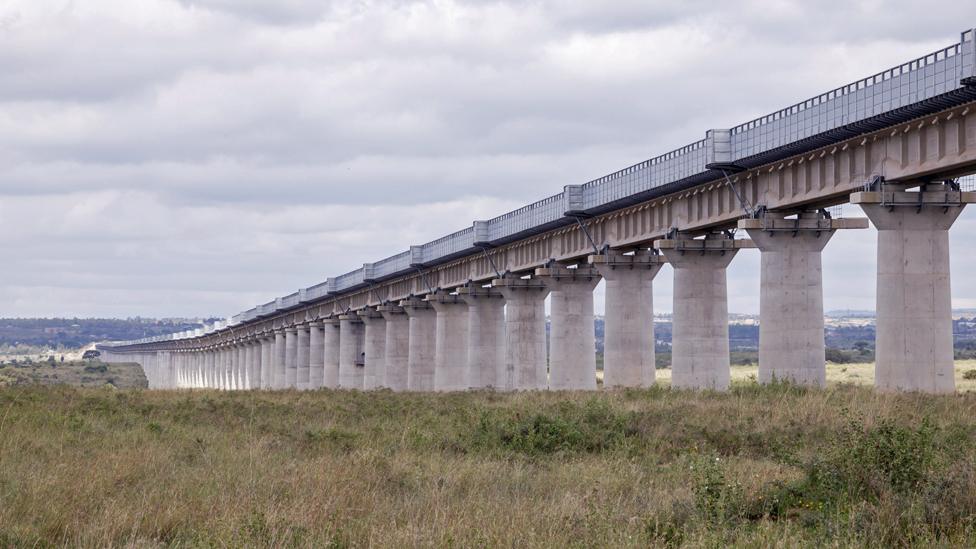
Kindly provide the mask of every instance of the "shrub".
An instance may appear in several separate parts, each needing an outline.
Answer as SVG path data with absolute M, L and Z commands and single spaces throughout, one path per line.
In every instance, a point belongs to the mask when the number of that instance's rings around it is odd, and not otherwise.
M 976 369 L 971 369 L 966 371 L 963 375 L 963 379 L 968 380 L 976 380 Z

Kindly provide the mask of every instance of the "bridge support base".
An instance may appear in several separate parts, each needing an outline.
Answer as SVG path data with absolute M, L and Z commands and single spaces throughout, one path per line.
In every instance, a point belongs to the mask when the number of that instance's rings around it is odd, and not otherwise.
M 589 263 L 599 271 L 605 281 L 604 373 L 603 384 L 605 388 L 624 387 L 650 387 L 655 384 L 656 367 L 653 304 L 653 280 L 665 262 L 662 256 L 650 253 L 645 250 L 631 255 L 616 253 L 589 256 Z
M 371 390 L 383 386 L 385 374 L 386 321 L 384 320 L 383 315 L 371 307 L 359 313 L 364 323 L 364 390 Z
M 364 324 L 358 315 L 354 313 L 347 313 L 339 316 L 340 327 L 339 350 L 339 387 L 343 389 L 349 389 L 364 390 L 364 369 L 361 361 L 364 345 Z
M 759 366 L 759 382 L 769 383 L 775 380 L 786 381 L 803 385 L 824 387 L 826 383 L 822 270 L 822 251 L 836 230 L 850 228 L 867 228 L 867 219 L 830 219 L 815 211 L 800 213 L 796 219 L 785 219 L 783 214 L 767 213 L 762 218 L 741 220 L 738 225 L 740 229 L 745 229 L 761 251 Z
M 876 192 L 863 192 L 852 195 L 852 203 L 860 205 L 878 230 L 877 272 L 876 387 L 881 390 L 950 393 L 955 391 L 948 231 L 966 204 L 976 201 L 976 193 L 958 192 L 943 184 L 927 184 L 919 191 L 908 191 L 908 186 L 888 184 Z
M 377 310 L 381 313 L 386 323 L 385 361 L 385 374 L 382 381 L 382 386 L 397 392 L 407 391 L 408 385 L 409 359 L 409 324 L 410 320 L 402 308 L 391 304 L 378 306 Z
M 506 277 L 493 280 L 492 285 L 504 296 L 506 303 L 506 348 L 505 369 L 499 388 L 501 390 L 542 390 L 548 387 L 547 365 L 545 299 L 550 292 L 540 280 Z
M 572 270 L 558 264 L 550 267 L 537 269 L 535 275 L 550 290 L 550 363 L 549 388 L 555 390 L 596 390 L 595 338 L 593 304 L 593 290 L 600 280 L 599 272 L 591 266 L 580 266 Z
M 674 271 L 672 342 L 672 388 L 727 390 L 730 383 L 730 366 L 726 269 L 740 248 L 754 246 L 751 241 L 735 240 L 715 232 L 702 239 L 659 240 L 654 245 L 662 250 Z
M 462 297 L 439 292 L 427 296 L 426 300 L 436 311 L 436 330 L 434 390 L 442 392 L 467 390 L 469 386 L 468 339 L 468 306 Z
M 505 339 L 505 300 L 501 293 L 496 290 L 475 286 L 467 286 L 458 289 L 458 293 L 468 305 L 468 362 L 470 387 L 477 389 L 502 386 L 505 369 L 506 344 Z
M 408 391 L 434 391 L 434 383 L 436 352 L 436 330 L 437 326 L 436 313 L 430 304 L 419 298 L 411 298 L 400 302 L 400 305 L 409 317 L 409 336 L 407 386 Z

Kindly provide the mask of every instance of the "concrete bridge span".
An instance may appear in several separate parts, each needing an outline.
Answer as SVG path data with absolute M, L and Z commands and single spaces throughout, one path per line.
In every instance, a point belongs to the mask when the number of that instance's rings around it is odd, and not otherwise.
M 960 186 L 957 177 L 976 172 L 976 32 L 967 30 L 956 44 L 733 128 L 709 130 L 702 140 L 582 185 L 568 185 L 559 194 L 406 251 L 256 307 L 204 329 L 145 340 L 99 344 L 107 360 L 131 360 L 144 365 L 152 388 L 211 387 L 226 389 L 338 387 L 342 388 L 446 391 L 486 387 L 501 389 L 595 389 L 592 289 L 601 278 L 607 281 L 605 376 L 607 386 L 646 386 L 654 382 L 653 280 L 663 263 L 672 263 L 675 278 L 673 381 L 678 387 L 726 389 L 729 381 L 726 268 L 740 250 L 757 247 L 761 255 L 760 380 L 785 379 L 812 385 L 824 384 L 823 297 L 820 257 L 834 231 L 868 227 L 866 218 L 835 219 L 826 208 L 843 203 L 858 204 L 878 229 L 878 387 L 886 390 L 953 391 L 948 236 L 953 221 L 976 194 Z M 552 335 L 547 347 L 544 299 L 552 297 Z

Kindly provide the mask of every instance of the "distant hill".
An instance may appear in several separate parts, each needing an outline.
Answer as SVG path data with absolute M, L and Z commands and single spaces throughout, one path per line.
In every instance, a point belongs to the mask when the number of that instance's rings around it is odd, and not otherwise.
M 57 348 L 79 348 L 96 341 L 115 340 L 129 340 L 177 332 L 201 327 L 203 321 L 183 319 L 145 319 L 141 318 L 127 319 L 8 319 L 0 319 L 0 346 L 27 346 Z

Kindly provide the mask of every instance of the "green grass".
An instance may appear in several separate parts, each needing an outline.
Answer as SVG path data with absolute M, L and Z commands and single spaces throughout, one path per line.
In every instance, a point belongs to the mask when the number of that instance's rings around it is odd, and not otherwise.
M 879 394 L 866 388 L 840 383 L 821 391 L 778 385 L 762 387 L 741 379 L 728 394 L 681 392 L 664 388 L 586 393 L 470 393 L 438 395 L 338 392 L 175 392 L 35 386 L 0 388 L 0 547 L 225 547 L 429 547 L 862 546 L 885 547 L 914 545 L 969 546 L 976 544 L 976 393 L 941 396 Z

